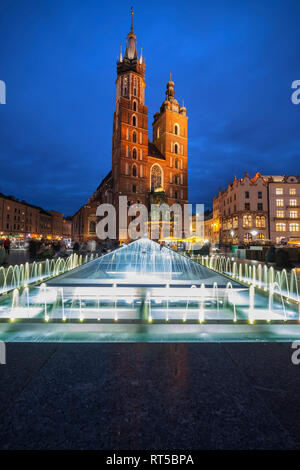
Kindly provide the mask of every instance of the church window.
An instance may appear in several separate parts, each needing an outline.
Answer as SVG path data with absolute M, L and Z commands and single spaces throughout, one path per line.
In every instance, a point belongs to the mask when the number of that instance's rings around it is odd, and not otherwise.
M 134 148 L 132 154 L 132 158 L 135 160 L 137 160 L 137 152 L 136 148 Z
M 137 169 L 136 165 L 133 165 L 132 172 L 132 174 L 135 178 L 137 175 Z
M 179 128 L 178 124 L 175 124 L 174 131 L 175 134 L 178 135 L 179 135 Z
M 178 154 L 178 146 L 179 145 L 175 144 L 174 149 L 175 154 Z
M 133 116 L 132 119 L 132 125 L 135 126 L 137 125 L 136 116 Z
M 151 170 L 151 188 L 152 192 L 154 190 L 162 187 L 162 170 L 159 165 L 153 165 L 152 169 Z
M 96 231 L 96 222 L 94 221 L 90 221 L 89 226 L 89 233 L 95 233 Z
M 133 133 L 133 142 L 136 143 L 137 141 L 137 135 L 135 131 Z
M 137 105 L 136 101 L 133 101 L 133 110 L 136 111 L 137 109 Z

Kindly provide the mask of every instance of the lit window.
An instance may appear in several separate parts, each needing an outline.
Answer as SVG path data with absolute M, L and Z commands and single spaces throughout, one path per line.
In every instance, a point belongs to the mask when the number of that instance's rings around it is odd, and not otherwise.
M 276 188 L 276 195 L 283 195 L 283 188 Z
M 298 211 L 296 210 L 291 210 L 289 213 L 290 218 L 297 218 L 298 216 Z
M 252 227 L 252 216 L 250 215 L 244 215 L 243 218 L 243 227 L 245 228 Z
M 299 230 L 299 223 L 290 223 L 289 226 L 289 231 L 292 232 L 298 232 Z
M 297 206 L 297 200 L 295 199 L 290 199 L 289 201 L 289 205 L 292 206 Z
M 283 218 L 284 216 L 284 211 L 282 210 L 277 210 L 276 213 L 276 217 L 279 218 Z
M 277 233 L 279 231 L 283 232 L 281 231 L 286 231 L 286 224 L 284 223 L 276 223 L 276 229 Z
M 265 217 L 263 216 L 256 216 L 256 227 L 263 228 L 265 228 Z
M 233 220 L 233 228 L 238 228 L 238 217 L 234 217 Z
M 283 199 L 276 199 L 276 206 L 279 207 L 283 207 L 284 203 Z
M 292 195 L 296 195 L 296 188 L 290 188 L 289 190 L 289 194 Z

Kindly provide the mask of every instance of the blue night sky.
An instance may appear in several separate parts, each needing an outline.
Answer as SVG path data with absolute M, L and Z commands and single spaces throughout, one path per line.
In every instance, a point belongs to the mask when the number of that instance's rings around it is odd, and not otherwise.
M 224 188 L 235 174 L 240 178 L 246 170 L 252 175 L 257 171 L 267 174 L 299 173 L 300 138 L 300 107 L 291 103 L 291 82 L 300 78 L 300 0 L 263 0 L 167 1 L 135 1 L 135 31 L 146 62 L 146 103 L 149 108 L 149 124 L 152 129 L 152 115 L 164 99 L 165 87 L 171 71 L 175 84 L 175 95 L 179 102 L 184 98 L 189 118 L 189 201 L 203 203 L 209 208 L 220 186 Z M 47 209 L 57 209 L 70 216 L 85 202 L 111 167 L 112 122 L 115 99 L 116 60 L 122 42 L 124 46 L 130 26 L 130 1 L 103 2 L 99 0 L 0 0 L 0 79 L 7 83 L 7 105 L 0 105 L 0 191 L 42 206 Z

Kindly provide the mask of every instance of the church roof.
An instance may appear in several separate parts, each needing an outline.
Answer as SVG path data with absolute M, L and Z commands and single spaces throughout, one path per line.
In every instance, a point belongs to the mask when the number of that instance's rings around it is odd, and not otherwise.
M 148 156 L 155 158 L 162 159 L 160 160 L 165 160 L 165 156 L 163 156 L 161 152 L 159 150 L 152 142 L 148 141 Z

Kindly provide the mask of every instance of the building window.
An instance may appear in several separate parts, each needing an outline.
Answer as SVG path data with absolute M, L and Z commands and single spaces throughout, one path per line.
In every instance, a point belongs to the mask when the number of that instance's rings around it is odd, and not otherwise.
M 162 171 L 159 165 L 155 164 L 151 169 L 151 190 L 153 191 L 156 189 L 162 188 Z
M 137 169 L 136 165 L 133 165 L 132 170 L 132 174 L 135 178 L 137 175 Z
M 233 228 L 238 228 L 238 217 L 233 217 Z
M 177 157 L 175 160 L 175 168 L 178 169 L 179 167 L 179 163 Z
M 289 226 L 289 231 L 292 232 L 298 232 L 299 230 L 299 223 L 290 223 Z
M 175 124 L 174 129 L 174 133 L 177 135 L 179 135 L 179 129 L 178 124 Z
M 175 199 L 178 199 L 178 193 L 175 189 L 174 197 L 175 195 Z
M 265 217 L 263 216 L 256 216 L 256 227 L 261 228 L 265 228 Z
M 262 193 L 260 190 L 258 193 L 258 199 L 262 199 Z
M 282 210 L 277 210 L 276 213 L 276 217 L 279 218 L 283 218 L 284 216 L 284 211 Z
M 276 188 L 275 192 L 277 196 L 278 195 L 283 195 L 283 188 Z
M 292 195 L 296 195 L 296 188 L 290 188 L 289 190 L 289 194 Z
M 252 216 L 250 215 L 244 215 L 243 218 L 243 227 L 245 228 L 252 227 Z
M 249 191 L 245 191 L 245 198 L 248 199 L 249 197 Z
M 244 236 L 244 243 L 247 243 L 252 242 L 252 237 L 251 233 L 246 233 Z
M 250 203 L 245 203 L 245 210 L 250 210 Z
M 284 223 L 276 223 L 276 229 L 277 233 L 279 231 L 283 232 L 286 231 L 286 224 Z
M 263 209 L 263 204 L 262 203 L 258 203 L 257 205 L 257 209 L 260 211 L 264 210 Z
M 298 211 L 296 210 L 290 210 L 289 214 L 290 218 L 298 218 Z
M 137 105 L 136 101 L 133 101 L 133 110 L 136 111 L 137 111 Z
M 136 127 L 137 124 L 135 123 L 137 123 L 136 116 L 133 116 L 132 119 L 132 125 Z
M 283 207 L 284 203 L 283 199 L 276 199 L 276 206 L 279 207 Z
M 137 152 L 136 148 L 134 148 L 132 154 L 132 158 L 135 160 L 137 160 Z
M 292 206 L 297 206 L 297 200 L 295 199 L 290 199 L 289 201 L 289 205 Z
M 89 226 L 89 233 L 96 233 L 96 222 L 94 221 L 90 221 Z
M 133 133 L 133 142 L 136 143 L 137 141 L 137 135 L 135 131 Z
M 176 143 L 174 146 L 174 150 L 175 154 L 178 154 L 178 146 Z
M 135 193 L 137 192 L 137 189 L 135 184 L 133 184 L 132 188 L 132 192 Z

